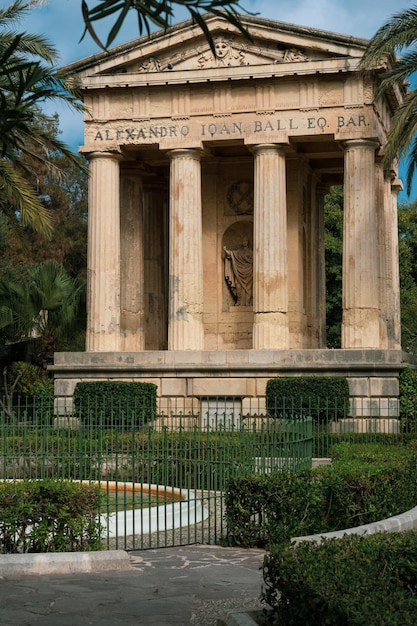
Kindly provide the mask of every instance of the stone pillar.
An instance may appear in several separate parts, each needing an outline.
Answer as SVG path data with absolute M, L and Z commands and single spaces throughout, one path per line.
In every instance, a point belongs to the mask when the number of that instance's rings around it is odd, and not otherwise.
M 164 178 L 149 177 L 144 183 L 144 231 L 146 235 L 144 242 L 145 274 L 145 302 L 147 303 L 145 321 L 145 350 L 167 350 L 168 306 L 168 254 L 169 250 L 168 241 L 168 195 L 167 182 Z
M 90 163 L 88 232 L 88 258 L 87 279 L 88 283 L 87 298 L 87 324 L 86 351 L 120 351 L 120 199 L 119 162 L 122 157 L 118 153 L 95 152 L 88 155 Z
M 325 228 L 324 223 L 325 197 L 329 190 L 329 185 L 317 182 L 314 188 L 315 192 L 315 214 L 316 218 L 312 244 L 314 253 L 316 266 L 315 281 L 315 295 L 316 329 L 316 339 L 317 343 L 313 347 L 326 348 L 326 277 L 325 254 Z
M 145 349 L 144 326 L 144 259 L 143 236 L 143 192 L 141 179 L 137 172 L 131 172 L 121 176 L 121 218 L 120 222 L 121 258 L 121 318 L 120 322 L 121 330 L 121 343 L 120 350 L 125 351 L 141 351 Z
M 343 286 L 342 348 L 380 348 L 379 326 L 378 253 L 375 187 L 375 152 L 379 145 L 375 140 L 357 139 L 345 141 L 344 208 L 343 264 L 342 280 Z
M 170 189 L 169 246 L 169 297 L 168 350 L 204 350 L 203 303 L 202 227 L 202 203 L 200 151 L 193 149 L 180 149 L 171 151 Z
M 253 343 L 254 349 L 289 349 L 288 308 L 287 251 L 287 219 L 285 154 L 283 148 L 275 144 L 262 144 L 252 148 L 255 156 L 254 171 L 254 282 L 253 305 L 254 312 Z
M 376 207 L 377 241 L 377 258 L 379 266 L 378 279 L 378 286 L 380 317 L 380 349 L 388 349 L 388 336 L 390 333 L 390 322 L 389 317 L 390 301 L 392 294 L 392 284 L 391 269 L 389 263 L 389 250 L 390 226 L 388 222 L 391 218 L 391 211 L 390 206 L 392 201 L 391 194 L 391 186 L 383 167 L 382 159 L 378 156 L 375 162 Z
M 402 182 L 398 179 L 394 178 L 391 183 L 391 190 L 392 196 L 390 230 L 391 234 L 390 241 L 389 257 L 392 268 L 392 297 L 391 302 L 392 306 L 391 313 L 393 328 L 392 336 L 389 340 L 389 349 L 401 349 L 401 319 L 400 296 L 399 256 L 398 227 L 398 211 L 397 200 L 398 194 L 403 188 Z

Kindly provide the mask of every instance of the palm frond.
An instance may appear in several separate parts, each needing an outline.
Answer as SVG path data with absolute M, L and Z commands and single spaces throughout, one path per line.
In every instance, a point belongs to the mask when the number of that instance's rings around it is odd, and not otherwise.
M 417 91 L 409 92 L 393 116 L 387 136 L 387 144 L 384 157 L 385 165 L 388 166 L 396 159 L 406 155 L 414 134 L 417 130 Z
M 415 44 L 417 28 L 417 8 L 411 8 L 393 15 L 376 33 L 372 38 L 361 61 L 360 67 L 367 70 L 377 68 L 381 62 L 385 58 L 395 54 L 406 48 Z
M 220 15 L 239 30 L 250 41 L 251 36 L 240 20 L 238 11 L 248 13 L 240 4 L 239 0 L 108 0 L 102 0 L 92 8 L 89 8 L 86 0 L 82 0 L 82 12 L 85 28 L 82 38 L 88 32 L 100 48 L 106 49 L 114 42 L 130 10 L 136 10 L 137 15 L 139 35 L 150 33 L 153 26 L 166 30 L 171 24 L 174 13 L 174 5 L 180 6 L 186 9 L 193 20 L 203 31 L 214 53 L 214 44 L 211 34 L 206 26 L 203 13 L 207 12 L 216 15 Z M 117 13 L 119 13 L 109 33 L 105 44 L 102 43 L 93 26 L 93 22 L 110 17 Z
M 46 236 L 50 236 L 52 231 L 51 218 L 50 212 L 44 207 L 33 189 L 26 180 L 18 173 L 16 169 L 10 161 L 4 159 L 0 159 L 0 202 L 3 204 L 11 204 L 19 216 L 23 225 L 30 224 L 33 228 Z

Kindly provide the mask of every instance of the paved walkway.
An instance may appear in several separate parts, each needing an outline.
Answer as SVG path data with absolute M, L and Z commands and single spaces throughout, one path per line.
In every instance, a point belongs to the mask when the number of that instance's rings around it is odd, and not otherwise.
M 131 570 L 91 574 L 83 573 L 22 576 L 14 575 L 10 578 L 0 575 L 0 626 L 82 626 L 86 625 L 113 626 L 191 624 L 195 626 L 214 626 L 229 613 L 239 609 L 259 608 L 262 585 L 261 567 L 264 551 L 253 549 L 249 550 L 202 545 L 184 547 L 155 549 L 130 553 Z M 241 620 L 229 622 L 247 624 L 246 617 Z

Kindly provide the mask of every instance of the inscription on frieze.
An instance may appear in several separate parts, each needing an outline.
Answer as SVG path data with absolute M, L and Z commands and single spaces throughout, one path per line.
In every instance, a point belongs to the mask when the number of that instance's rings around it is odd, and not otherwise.
M 151 120 L 145 123 L 134 125 L 128 122 L 124 125 L 105 123 L 101 124 L 93 123 L 86 124 L 86 141 L 96 144 L 111 142 L 119 144 L 140 143 L 156 143 L 160 140 L 167 139 L 179 139 L 187 137 L 203 141 L 214 139 L 233 139 L 259 135 L 266 136 L 270 135 L 272 141 L 275 135 L 290 134 L 299 135 L 305 132 L 309 134 L 320 133 L 334 133 L 342 131 L 352 131 L 363 130 L 371 125 L 365 113 L 353 112 L 330 116 L 302 114 L 295 112 L 291 117 L 271 115 L 253 118 L 253 116 L 231 118 L 226 121 L 213 117 L 206 118 L 183 120 Z

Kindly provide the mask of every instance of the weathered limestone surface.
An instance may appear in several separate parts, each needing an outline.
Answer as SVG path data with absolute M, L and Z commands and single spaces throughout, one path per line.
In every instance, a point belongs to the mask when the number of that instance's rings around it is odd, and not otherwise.
M 87 329 L 87 350 L 120 350 L 120 250 L 119 167 L 120 155 L 108 152 L 90 154 L 89 221 L 88 238 L 89 242 L 88 253 L 88 291 L 87 308 L 88 312 Z
M 254 211 L 255 254 L 254 259 L 254 316 L 253 345 L 254 349 L 280 348 L 285 349 L 289 347 L 288 308 L 287 231 L 287 216 L 285 162 L 285 153 L 280 146 L 267 144 L 254 147 L 255 161 L 255 173 L 254 188 L 255 192 Z
M 353 417 L 372 417 L 378 393 L 384 400 L 383 414 L 389 418 L 396 409 L 398 372 L 404 367 L 401 354 L 396 196 L 401 184 L 394 169 L 385 172 L 380 161 L 391 119 L 404 94 L 398 87 L 376 102 L 375 89 L 379 78 L 357 72 L 367 41 L 249 16 L 241 16 L 252 37 L 251 43 L 220 17 L 211 16 L 206 19 L 218 53 L 214 56 L 201 30 L 189 21 L 67 66 L 78 82 L 87 107 L 83 151 L 90 160 L 87 354 L 56 355 L 54 370 L 57 391 L 68 398 L 77 381 L 114 378 L 155 381 L 160 397 L 185 399 L 218 395 L 263 401 L 266 381 L 273 376 L 315 374 L 349 376 Z M 331 185 L 344 185 L 342 350 L 326 350 L 324 198 Z
M 202 323 L 203 300 L 202 238 L 201 207 L 201 170 L 199 153 L 194 150 L 174 150 L 171 154 L 170 218 L 169 295 L 168 350 L 187 349 L 204 349 L 204 331 Z

